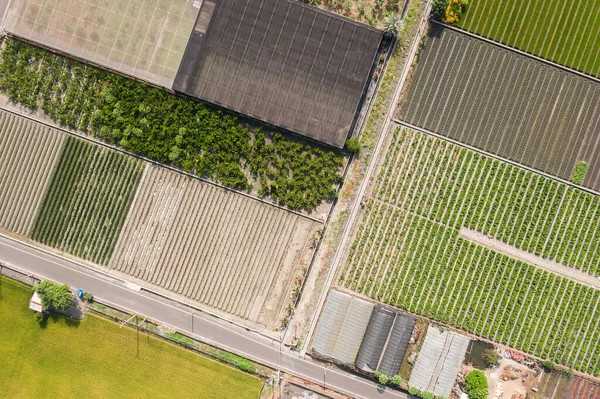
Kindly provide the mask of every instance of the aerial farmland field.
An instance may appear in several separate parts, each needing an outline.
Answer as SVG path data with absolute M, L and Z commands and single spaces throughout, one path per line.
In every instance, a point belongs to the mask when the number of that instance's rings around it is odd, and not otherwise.
M 139 182 L 143 166 L 142 162 L 131 157 L 72 136 L 68 136 L 48 187 L 35 222 L 31 235 L 34 240 L 68 252 L 85 259 L 102 264 L 106 264 L 111 254 Z
M 339 284 L 375 299 L 458 327 L 478 335 L 595 375 L 600 374 L 600 349 L 597 344 L 600 334 L 600 292 L 593 274 L 600 274 L 600 198 L 537 174 L 402 126 L 395 132 L 378 177 L 374 184 Z M 514 256 L 520 250 L 539 260 L 554 260 L 555 270 L 536 267 Z M 512 248 L 506 252 L 492 249 L 472 239 L 469 231 L 478 232 L 487 240 L 505 243 Z M 572 270 L 571 266 L 584 270 L 580 281 L 563 277 L 563 271 Z
M 63 145 L 64 139 L 63 134 L 46 126 L 25 119 L 5 111 L 0 111 L 0 195 L 2 199 L 2 205 L 0 209 L 0 226 L 19 234 L 29 235 L 43 196 L 44 190 L 51 177 Z
M 321 224 L 304 217 L 154 165 L 147 165 L 139 189 L 108 267 L 140 280 L 168 290 L 238 317 L 273 328 L 277 327 L 296 279 L 302 276 L 302 267 L 307 267 L 314 249 L 311 242 Z
M 583 72 L 595 76 L 600 76 L 600 1 L 574 1 L 570 2 L 557 0 L 533 0 L 529 1 L 509 0 L 471 0 L 466 14 L 458 25 L 469 31 Z
M 7 31 L 17 35 L 43 44 L 47 46 L 166 87 L 171 87 L 198 12 L 193 2 L 182 0 L 147 0 L 143 1 L 115 0 L 103 0 L 91 3 L 78 0 L 16 0 L 11 3 L 5 23 Z
M 399 119 L 428 130 L 564 179 L 570 179 L 577 162 L 586 162 L 589 167 L 582 184 L 599 192 L 600 184 L 600 83 L 543 63 L 453 30 L 432 24 L 411 83 L 398 114 Z

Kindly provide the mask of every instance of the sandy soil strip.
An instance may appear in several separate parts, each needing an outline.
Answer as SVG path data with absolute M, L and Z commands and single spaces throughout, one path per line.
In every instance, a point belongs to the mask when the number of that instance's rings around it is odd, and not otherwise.
M 555 261 L 541 257 L 527 251 L 520 249 L 480 232 L 463 227 L 460 230 L 460 236 L 465 239 L 516 259 L 530 264 L 536 267 L 594 288 L 600 289 L 600 279 L 582 271 L 563 265 Z

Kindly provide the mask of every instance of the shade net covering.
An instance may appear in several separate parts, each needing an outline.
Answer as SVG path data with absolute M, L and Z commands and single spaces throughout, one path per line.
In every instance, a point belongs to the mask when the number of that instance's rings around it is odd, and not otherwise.
M 175 90 L 319 141 L 341 148 L 356 118 L 361 100 L 382 38 L 382 32 L 368 26 L 292 0 L 204 0 L 173 86 Z

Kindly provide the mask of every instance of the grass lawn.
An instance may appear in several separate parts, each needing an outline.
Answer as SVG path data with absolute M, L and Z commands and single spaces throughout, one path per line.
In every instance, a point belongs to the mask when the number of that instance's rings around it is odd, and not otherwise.
M 462 28 L 497 41 L 594 76 L 600 76 L 600 39 L 600 1 L 567 2 L 558 0 L 470 0 L 468 11 L 459 24 Z
M 140 334 L 139 345 L 140 356 L 136 357 L 136 331 L 126 327 L 120 329 L 118 324 L 92 315 L 80 322 L 58 317 L 49 320 L 44 329 L 34 320 L 33 312 L 27 308 L 31 289 L 4 278 L 1 282 L 0 320 L 0 398 L 166 398 L 219 398 L 258 399 L 263 384 L 260 379 L 157 339 Z

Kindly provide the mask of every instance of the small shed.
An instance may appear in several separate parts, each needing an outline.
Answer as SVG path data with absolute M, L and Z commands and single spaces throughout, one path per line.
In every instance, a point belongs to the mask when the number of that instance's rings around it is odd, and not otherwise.
M 30 300 L 29 307 L 31 309 L 37 312 L 43 312 L 44 309 L 42 303 L 41 298 L 37 292 L 34 292 Z

